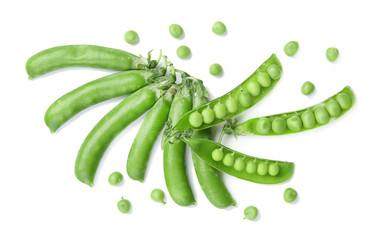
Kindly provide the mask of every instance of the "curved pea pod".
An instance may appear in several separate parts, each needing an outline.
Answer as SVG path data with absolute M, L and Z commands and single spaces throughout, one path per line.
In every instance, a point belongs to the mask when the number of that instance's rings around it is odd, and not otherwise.
M 231 91 L 224 95 L 192 110 L 183 115 L 179 121 L 175 124 L 174 128 L 183 131 L 190 128 L 197 129 L 206 129 L 223 122 L 225 117 L 231 118 L 243 112 L 253 106 L 268 94 L 278 82 L 281 76 L 282 67 L 278 59 L 275 54 L 272 54 L 270 58 L 265 61 L 254 73 L 238 86 Z M 215 110 L 215 117 L 213 121 L 203 122 L 195 124 L 190 123 L 190 116 L 192 117 L 199 113 L 200 114 L 207 108 Z
M 26 64 L 26 69 L 30 80 L 34 78 L 57 69 L 76 66 L 99 68 L 118 70 L 144 69 L 147 68 L 148 64 L 144 59 L 133 54 L 117 49 L 91 45 L 68 45 L 64 46 L 59 46 L 47 49 L 40 52 L 29 58 Z
M 294 163 L 290 162 L 286 162 L 263 159 L 250 156 L 237 152 L 213 141 L 199 138 L 183 138 L 182 140 L 204 161 L 213 167 L 232 176 L 249 181 L 262 184 L 275 184 L 285 182 L 293 176 L 294 170 Z M 224 160 L 213 160 L 212 152 L 217 149 L 221 150 L 225 156 L 230 156 L 231 161 L 229 163 Z M 277 173 L 268 170 L 268 166 L 272 166 L 278 166 L 278 169 Z
M 240 135 L 282 135 L 305 131 L 319 127 L 324 125 L 337 119 L 343 115 L 349 110 L 351 109 L 355 102 L 355 95 L 349 86 L 345 86 L 341 91 L 322 102 L 307 108 L 301 110 L 257 118 L 250 119 L 242 123 L 235 126 L 234 132 Z

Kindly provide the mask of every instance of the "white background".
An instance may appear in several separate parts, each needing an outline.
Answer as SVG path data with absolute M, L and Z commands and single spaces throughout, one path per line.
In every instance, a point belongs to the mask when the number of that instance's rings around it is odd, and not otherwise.
M 266 239 L 381 239 L 381 173 L 382 169 L 381 148 L 381 60 L 382 46 L 381 27 L 382 17 L 378 1 L 319 1 L 314 4 L 306 1 L 205 1 L 120 1 L 3 1 L 0 5 L 1 42 L 0 61 L 1 70 L 0 91 L 1 116 L 0 121 L 0 239 L 192 239 L 203 238 L 218 239 L 249 238 Z M 278 55 L 284 68 L 283 77 L 273 91 L 253 108 L 240 116 L 242 120 L 254 117 L 301 109 L 322 101 L 350 84 L 356 95 L 356 104 L 350 111 L 338 120 L 321 128 L 297 134 L 277 137 L 225 137 L 224 144 L 239 151 L 255 156 L 296 162 L 294 177 L 287 183 L 269 186 L 243 181 L 224 174 L 224 180 L 237 202 L 238 206 L 226 210 L 216 209 L 207 200 L 198 184 L 190 159 L 186 159 L 189 176 L 198 204 L 193 207 L 180 207 L 173 202 L 166 191 L 168 203 L 163 206 L 151 201 L 149 194 L 154 187 L 166 190 L 162 166 L 162 152 L 156 143 L 144 184 L 128 179 L 125 170 L 126 157 L 143 117 L 132 124 L 116 138 L 104 156 L 96 176 L 95 187 L 91 188 L 77 181 L 74 175 L 74 165 L 78 149 L 93 126 L 123 98 L 114 99 L 90 108 L 77 116 L 52 136 L 43 122 L 44 112 L 53 101 L 67 92 L 87 82 L 111 73 L 105 70 L 73 68 L 54 72 L 29 81 L 25 69 L 25 63 L 30 56 L 46 48 L 67 44 L 92 44 L 117 48 L 144 55 L 153 48 L 156 57 L 160 48 L 176 66 L 203 80 L 214 98 L 220 96 L 239 84 L 273 53 Z M 261 216 L 254 222 L 243 220 L 243 209 L 250 204 L 258 207 Z M 125 181 L 121 187 L 111 187 L 106 180 L 113 170 L 124 173 Z M 288 187 L 296 188 L 300 196 L 296 205 L 283 202 L 283 191 Z M 284 44 L 293 39 L 299 42 L 300 50 L 294 58 L 287 57 L 283 52 Z M 168 26 L 173 23 L 179 23 L 185 30 L 185 37 L 181 40 L 173 39 L 168 32 Z M 131 46 L 124 42 L 124 32 L 132 28 L 140 34 L 139 45 Z M 118 212 L 116 205 L 122 195 L 132 202 L 132 210 L 127 216 Z M 175 54 L 177 46 L 186 44 L 192 49 L 192 58 L 186 61 L 178 59 Z M 216 20 L 224 21 L 229 33 L 223 37 L 212 34 L 211 27 Z M 325 57 L 325 49 L 332 46 L 339 48 L 340 56 L 336 63 L 329 63 Z M 207 68 L 217 61 L 224 67 L 224 77 L 218 78 L 210 76 Z M 308 97 L 300 94 L 300 87 L 307 79 L 316 85 L 316 92 Z

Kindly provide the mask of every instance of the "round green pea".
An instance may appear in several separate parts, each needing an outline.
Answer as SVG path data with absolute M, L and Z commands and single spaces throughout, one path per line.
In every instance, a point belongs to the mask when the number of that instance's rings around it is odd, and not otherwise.
M 251 97 L 250 93 L 246 91 L 243 91 L 239 94 L 238 99 L 239 103 L 242 107 L 247 108 L 251 105 Z
M 108 180 L 109 184 L 113 186 L 117 186 L 120 185 L 123 179 L 123 177 L 121 173 L 116 171 L 116 172 L 111 173 L 109 176 Z
M 281 76 L 281 71 L 279 67 L 277 65 L 273 64 L 269 66 L 268 65 L 267 71 L 268 75 L 273 79 L 276 80 L 280 78 Z
M 212 159 L 216 161 L 221 161 L 223 158 L 224 154 L 222 149 L 215 149 L 212 153 Z
M 229 97 L 226 101 L 226 106 L 229 113 L 233 113 L 237 112 L 238 108 L 238 103 L 236 99 L 231 97 Z
M 328 123 L 328 122 L 330 118 L 329 114 L 325 108 L 321 106 L 320 106 L 318 107 L 317 107 L 315 111 L 315 115 L 316 121 L 320 124 L 324 124 Z
M 182 27 L 180 25 L 176 24 L 171 24 L 169 27 L 169 32 L 173 37 L 178 39 L 179 38 L 183 35 L 184 32 Z
M 258 164 L 257 169 L 257 173 L 262 176 L 266 175 L 268 172 L 268 170 L 269 168 L 267 163 L 265 163 L 262 162 Z
M 279 117 L 275 118 L 272 122 L 272 129 L 275 133 L 279 133 L 278 134 L 283 132 L 284 130 L 285 132 L 286 126 L 286 122 L 283 118 Z
M 165 196 L 164 192 L 160 189 L 156 189 L 152 190 L 152 191 L 150 196 L 152 200 L 159 203 L 166 204 L 166 202 L 164 200 Z
M 227 113 L 227 109 L 225 105 L 221 103 L 217 103 L 213 108 L 215 115 L 217 119 L 221 119 L 225 117 Z
M 295 201 L 297 197 L 298 194 L 297 193 L 294 189 L 290 188 L 288 188 L 284 191 L 284 195 L 283 195 L 285 202 L 290 203 Z
M 273 164 L 269 164 L 269 168 L 268 171 L 269 175 L 274 176 L 276 176 L 279 172 L 280 169 L 277 163 L 271 163 Z
M 314 84 L 309 81 L 307 81 L 302 85 L 301 90 L 301 92 L 305 95 L 309 95 L 313 92 L 315 88 Z
M 332 62 L 336 61 L 336 60 L 338 57 L 339 53 L 338 49 L 334 47 L 331 47 L 327 49 L 326 52 L 326 57 L 328 61 Z
M 213 122 L 215 118 L 215 114 L 213 110 L 209 107 L 205 109 L 204 109 L 201 114 L 203 119 L 203 121 L 205 124 L 209 124 Z
M 309 109 L 307 110 L 301 115 L 301 119 L 304 127 L 308 129 L 314 127 L 316 123 L 316 120 L 313 112 Z
M 245 208 L 244 213 L 244 219 L 253 220 L 255 220 L 258 214 L 258 209 L 256 207 L 252 206 L 247 206 L 249 207 Z
M 191 126 L 196 128 L 201 126 L 203 122 L 203 120 L 202 116 L 199 112 L 195 111 L 196 112 L 191 113 L 189 117 L 189 122 Z
M 214 23 L 212 27 L 212 31 L 216 34 L 219 35 L 224 35 L 226 32 L 226 28 L 225 24 L 219 21 L 218 21 Z
M 177 56 L 182 59 L 186 59 L 190 57 L 191 53 L 191 51 L 189 47 L 184 45 L 183 45 L 179 47 L 178 48 L 176 52 Z
M 256 127 L 256 131 L 261 134 L 268 134 L 270 131 L 271 127 L 271 123 L 269 119 L 264 117 L 260 118 L 257 122 Z
M 352 102 L 351 98 L 348 94 L 342 93 L 341 93 L 337 95 L 336 100 L 339 104 L 341 107 L 341 108 L 345 110 L 351 107 Z
M 256 172 L 257 168 L 256 162 L 255 161 L 251 161 L 247 163 L 246 168 L 246 172 L 250 174 L 252 174 Z
M 226 166 L 233 166 L 234 164 L 234 159 L 232 154 L 226 154 L 223 159 L 223 164 Z
M 259 72 L 257 76 L 257 82 L 263 87 L 269 87 L 271 84 L 271 79 L 269 75 L 267 73 L 263 72 Z
M 223 70 L 220 64 L 216 63 L 214 64 L 212 64 L 209 69 L 210 74 L 214 76 L 217 76 L 222 74 Z
M 245 162 L 243 158 L 237 158 L 235 161 L 233 166 L 236 171 L 240 171 L 244 170 L 246 166 Z
M 130 44 L 134 44 L 138 43 L 139 39 L 138 33 L 133 30 L 130 30 L 126 32 L 124 36 L 126 42 Z
M 120 212 L 123 213 L 127 213 L 129 212 L 131 207 L 130 202 L 126 199 L 125 199 L 122 197 L 117 204 L 117 206 Z
M 298 42 L 294 41 L 291 41 L 287 43 L 284 47 L 284 51 L 286 55 L 292 57 L 290 56 L 294 56 L 297 52 L 299 48 L 299 46 Z
M 341 108 L 339 104 L 336 101 L 332 99 L 333 100 L 328 101 L 325 105 L 325 107 L 328 112 L 330 116 L 334 117 L 338 116 L 341 112 Z
M 246 90 L 253 96 L 258 96 L 260 93 L 261 88 L 259 83 L 254 79 L 253 79 L 249 81 L 248 82 L 245 86 Z
M 289 129 L 293 131 L 297 131 L 301 130 L 302 126 L 302 122 L 299 116 L 295 115 L 287 119 L 287 125 Z

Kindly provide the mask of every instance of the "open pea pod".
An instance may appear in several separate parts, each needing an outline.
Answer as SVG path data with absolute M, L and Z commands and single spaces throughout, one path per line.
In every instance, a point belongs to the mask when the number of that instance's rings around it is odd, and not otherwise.
M 256 118 L 250 119 L 242 123 L 235 126 L 233 133 L 240 135 L 281 135 L 294 133 L 308 130 L 319 127 L 333 121 L 346 113 L 355 103 L 355 98 L 354 94 L 349 86 L 345 86 L 341 91 L 322 102 L 304 109 L 296 111 Z
M 243 154 L 228 148 L 220 144 L 210 140 L 198 138 L 183 138 L 182 140 L 204 161 L 213 167 L 232 176 L 245 180 L 257 183 L 266 184 L 277 184 L 286 181 L 292 177 L 294 170 L 294 163 L 257 158 Z
M 226 94 L 184 114 L 175 125 L 174 128 L 183 131 L 190 128 L 195 129 L 205 129 L 223 122 L 226 117 L 231 118 L 243 112 L 253 106 L 268 94 L 275 86 L 281 77 L 282 67 L 278 59 L 275 54 L 272 54 L 270 58 L 265 61 L 254 73 L 238 86 Z

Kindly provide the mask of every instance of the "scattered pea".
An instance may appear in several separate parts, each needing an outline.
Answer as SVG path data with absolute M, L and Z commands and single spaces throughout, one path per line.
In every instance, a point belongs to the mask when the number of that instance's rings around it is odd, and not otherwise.
M 115 186 L 117 186 L 122 183 L 123 177 L 121 173 L 116 171 L 116 172 L 111 173 L 109 176 L 108 181 L 110 185 Z
M 271 163 L 269 166 L 269 167 L 268 171 L 269 175 L 274 176 L 276 176 L 279 172 L 280 169 L 277 163 Z
M 302 85 L 301 90 L 301 92 L 305 95 L 309 95 L 313 92 L 315 88 L 314 84 L 309 81 L 307 81 Z
M 209 69 L 210 74 L 214 76 L 217 76 L 222 74 L 223 70 L 220 64 L 216 63 L 214 64 L 212 64 Z
M 260 93 L 261 88 L 259 83 L 255 80 L 254 79 L 250 81 L 249 80 L 246 86 L 247 91 L 253 96 L 258 96 Z
M 212 153 L 212 159 L 216 161 L 221 161 L 223 158 L 224 154 L 222 149 L 215 149 Z
M 299 131 L 302 127 L 302 123 L 300 117 L 296 115 L 293 116 L 287 119 L 287 125 L 290 130 L 295 131 Z
M 273 79 L 275 80 L 280 78 L 281 76 L 281 71 L 277 65 L 273 64 L 269 66 L 268 65 L 267 71 L 268 75 Z
M 298 194 L 297 193 L 294 189 L 290 188 L 287 188 L 284 192 L 284 200 L 288 203 L 294 202 L 296 199 Z
M 256 219 L 256 218 L 258 214 L 258 209 L 256 207 L 252 206 L 247 206 L 249 207 L 245 208 L 244 213 L 244 219 L 252 220 Z
M 299 48 L 299 46 L 298 42 L 294 41 L 291 41 L 287 43 L 284 47 L 284 51 L 286 55 L 292 57 L 290 56 L 294 56 L 297 52 Z
M 214 23 L 212 29 L 213 32 L 218 35 L 224 35 L 226 32 L 226 28 L 225 24 L 219 21 L 218 21 Z
M 339 104 L 336 101 L 332 99 L 333 100 L 328 101 L 325 105 L 325 107 L 328 112 L 330 116 L 334 117 L 338 116 L 341 112 L 341 108 Z
M 209 107 L 205 109 L 204 109 L 201 114 L 202 114 L 203 122 L 206 124 L 212 123 L 213 122 L 215 118 L 215 114 L 213 110 Z
M 341 107 L 341 108 L 345 110 L 351 107 L 352 102 L 351 98 L 348 94 L 344 93 L 341 93 L 337 95 L 336 99 L 339 104 Z
M 257 166 L 255 161 L 251 161 L 247 163 L 246 168 L 246 172 L 250 174 L 252 174 L 256 172 L 257 170 Z
M 198 112 L 196 111 L 191 114 L 190 113 L 189 120 L 190 125 L 196 128 L 196 127 L 200 127 L 202 125 L 203 121 L 202 115 Z
M 336 61 L 336 60 L 338 57 L 339 53 L 338 49 L 334 47 L 331 47 L 327 49 L 326 52 L 326 57 L 328 61 L 332 62 Z
M 233 154 L 226 154 L 223 159 L 223 164 L 227 166 L 231 166 L 235 163 L 234 162 Z
M 237 158 L 234 163 L 234 166 L 233 166 L 235 170 L 240 171 L 244 170 L 246 166 L 245 163 L 244 159 L 242 158 Z
M 258 164 L 257 169 L 257 173 L 262 176 L 266 175 L 268 172 L 268 170 L 269 168 L 267 163 L 265 163 L 262 162 Z
M 269 132 L 271 128 L 271 124 L 269 119 L 264 117 L 260 118 L 257 122 L 256 127 L 256 131 L 261 134 L 265 134 L 269 133 Z
M 320 106 L 316 108 L 315 112 L 315 116 L 317 123 L 321 124 L 325 124 L 329 121 L 330 117 L 329 114 L 325 108 L 321 106 Z
M 133 30 L 130 30 L 126 32 L 124 36 L 126 42 L 130 44 L 134 44 L 138 43 L 139 39 L 138 33 Z
M 263 87 L 269 87 L 271 84 L 271 79 L 269 75 L 267 73 L 263 72 L 259 72 L 257 76 L 257 82 Z
M 279 117 L 275 118 L 272 122 L 272 129 L 275 133 L 279 133 L 278 134 L 283 132 L 286 128 L 286 122 L 283 118 Z
M 190 57 L 191 53 L 191 51 L 189 47 L 184 45 L 183 45 L 179 47 L 178 48 L 176 52 L 177 56 L 182 59 L 186 59 Z
M 235 113 L 238 109 L 238 103 L 236 99 L 231 97 L 229 97 L 226 102 L 226 106 L 229 113 Z
M 130 203 L 126 198 L 125 200 L 122 196 L 121 201 L 120 199 L 117 205 L 118 208 L 121 213 L 127 213 L 129 212 L 131 207 Z
M 166 204 L 166 202 L 164 200 L 165 196 L 164 192 L 160 189 L 154 189 L 153 191 L 152 189 L 151 196 L 150 194 L 152 200 L 159 203 Z
M 238 100 L 241 106 L 245 108 L 248 108 L 251 104 L 251 97 L 250 93 L 246 91 L 243 91 L 239 94 L 238 99 Z
M 305 111 L 301 116 L 302 122 L 303 122 L 303 126 L 308 129 L 311 128 L 313 128 L 315 126 L 316 120 L 313 112 L 309 109 Z
M 178 39 L 179 38 L 183 35 L 184 32 L 182 27 L 180 25 L 176 24 L 171 24 L 169 28 L 169 31 L 170 33 L 173 37 Z
M 225 105 L 219 102 L 219 103 L 216 104 L 213 109 L 215 113 L 215 115 L 217 119 L 221 119 L 225 117 L 227 113 L 227 109 Z

